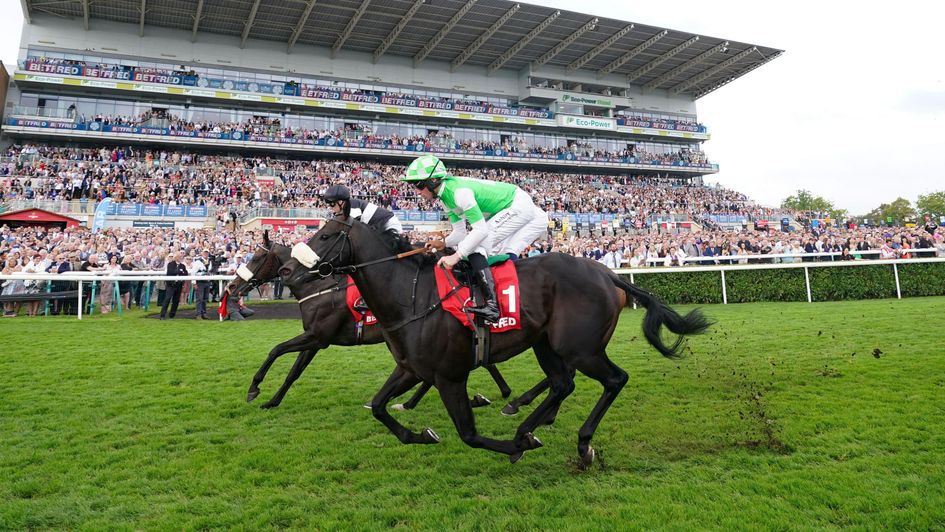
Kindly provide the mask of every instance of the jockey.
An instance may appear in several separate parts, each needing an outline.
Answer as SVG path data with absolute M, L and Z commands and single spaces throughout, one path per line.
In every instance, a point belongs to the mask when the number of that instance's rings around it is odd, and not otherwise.
M 448 175 L 444 163 L 432 155 L 425 155 L 413 160 L 401 180 L 413 183 L 427 202 L 438 197 L 447 210 L 452 230 L 443 243 L 429 243 L 429 247 L 454 247 L 457 253 L 442 257 L 437 265 L 451 269 L 463 256 L 467 257 L 483 292 L 485 300 L 483 305 L 468 310 L 493 323 L 500 319 L 495 293 L 495 283 L 486 257 L 491 254 L 508 254 L 513 259 L 517 258 L 525 248 L 546 233 L 548 215 L 535 205 L 528 194 L 513 184 Z M 467 232 L 466 225 L 467 220 L 473 230 Z
M 380 232 L 391 230 L 398 234 L 402 233 L 402 226 L 400 220 L 390 211 L 374 204 L 350 196 L 350 191 L 343 185 L 334 185 L 329 187 L 322 197 L 334 215 L 338 216 L 343 214 L 359 220 Z

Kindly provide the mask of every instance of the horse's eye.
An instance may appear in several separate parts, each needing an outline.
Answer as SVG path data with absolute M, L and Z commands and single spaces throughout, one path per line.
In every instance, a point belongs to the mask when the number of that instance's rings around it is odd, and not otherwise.
M 320 240 L 324 240 L 323 241 L 328 239 L 330 235 L 325 234 L 327 235 L 322 235 L 320 236 Z

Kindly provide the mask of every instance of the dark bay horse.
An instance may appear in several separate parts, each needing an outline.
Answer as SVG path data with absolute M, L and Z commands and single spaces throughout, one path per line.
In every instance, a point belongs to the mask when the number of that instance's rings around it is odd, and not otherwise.
M 299 284 L 285 283 L 292 293 L 300 302 L 304 333 L 275 346 L 252 379 L 246 399 L 250 403 L 260 395 L 259 386 L 276 360 L 286 353 L 299 352 L 283 384 L 276 393 L 262 408 L 272 408 L 279 405 L 292 385 L 301 375 L 319 351 L 331 345 L 342 346 L 371 345 L 385 342 L 380 325 L 363 326 L 358 335 L 358 323 L 346 305 L 347 275 L 340 274 L 312 282 Z M 226 287 L 231 297 L 241 297 L 257 287 L 276 278 L 279 270 L 290 258 L 291 248 L 271 241 L 267 231 L 241 275 Z M 500 389 L 503 398 L 509 397 L 511 391 L 498 369 L 491 365 L 487 369 Z M 404 409 L 413 409 L 430 388 L 430 384 L 423 384 L 407 402 L 399 406 Z M 478 394 L 472 399 L 474 406 L 484 406 L 490 404 L 489 400 Z
M 491 361 L 497 364 L 533 347 L 539 364 L 550 381 L 550 393 L 519 427 L 513 439 L 501 440 L 481 436 L 477 431 L 466 388 L 468 376 L 475 365 L 470 351 L 471 332 L 450 314 L 441 310 L 434 275 L 434 258 L 423 257 L 395 260 L 394 254 L 410 248 L 404 240 L 389 242 L 365 225 L 350 218 L 336 218 L 326 223 L 296 256 L 307 262 L 307 267 L 293 257 L 279 272 L 289 282 L 303 282 L 315 277 L 309 266 L 323 276 L 348 271 L 382 326 L 397 367 L 371 401 L 372 412 L 402 443 L 436 443 L 440 439 L 429 427 L 416 434 L 403 426 L 387 412 L 387 403 L 421 381 L 434 384 L 462 440 L 469 445 L 508 455 L 513 464 L 527 451 L 542 445 L 531 433 L 557 411 L 562 401 L 574 390 L 572 367 L 603 385 L 603 392 L 578 434 L 577 451 L 583 467 L 592 464 L 595 453 L 589 442 L 609 407 L 629 379 L 626 373 L 608 358 L 605 351 L 623 308 L 632 297 L 647 309 L 642 325 L 644 337 L 665 357 L 676 358 L 684 336 L 704 332 L 711 323 L 696 310 L 683 317 L 647 291 L 626 282 L 600 263 L 559 253 L 549 253 L 516 261 L 520 288 L 522 328 L 491 336 Z M 673 345 L 665 345 L 659 334 L 663 325 L 680 336 Z

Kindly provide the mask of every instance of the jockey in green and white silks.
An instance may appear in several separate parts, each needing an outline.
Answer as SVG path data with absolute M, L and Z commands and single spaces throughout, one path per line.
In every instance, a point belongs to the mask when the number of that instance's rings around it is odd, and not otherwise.
M 429 201 L 437 196 L 447 210 L 453 229 L 444 244 L 457 250 L 455 254 L 442 257 L 438 263 L 450 269 L 465 255 L 476 272 L 486 300 L 483 306 L 470 309 L 474 313 L 482 316 L 489 322 L 500 318 L 495 298 L 494 282 L 486 260 L 487 255 L 508 254 L 515 258 L 528 246 L 545 233 L 548 221 L 547 214 L 535 205 L 528 194 L 513 184 L 448 175 L 444 164 L 434 155 L 425 155 L 413 160 L 402 180 L 414 183 L 423 197 Z M 472 231 L 465 229 L 467 220 Z

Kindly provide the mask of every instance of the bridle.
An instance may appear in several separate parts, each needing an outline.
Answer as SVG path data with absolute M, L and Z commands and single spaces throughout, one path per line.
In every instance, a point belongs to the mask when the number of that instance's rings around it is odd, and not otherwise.
M 345 251 L 346 247 L 351 247 L 349 232 L 352 227 L 351 223 L 336 218 L 332 220 L 346 227 L 336 235 L 334 242 L 328 248 L 327 253 L 330 253 L 334 248 L 340 244 L 340 248 L 337 254 L 329 259 L 319 260 L 314 269 L 309 271 L 310 274 L 316 274 L 322 277 L 328 277 L 336 273 L 352 274 L 365 267 L 385 262 L 404 258 L 423 253 L 429 253 L 430 250 L 423 248 L 419 248 L 382 258 L 351 265 L 341 266 L 336 266 L 332 263 L 340 259 Z
M 272 242 L 269 248 L 259 243 L 256 243 L 257 248 L 261 249 L 266 253 L 265 258 L 256 268 L 256 272 L 246 267 L 246 270 L 251 274 L 251 278 L 247 280 L 241 276 L 240 279 L 244 281 L 248 285 L 249 289 L 247 290 L 252 290 L 257 288 L 268 281 L 264 281 L 259 278 L 258 273 L 260 271 L 272 260 L 275 255 L 272 252 Z

